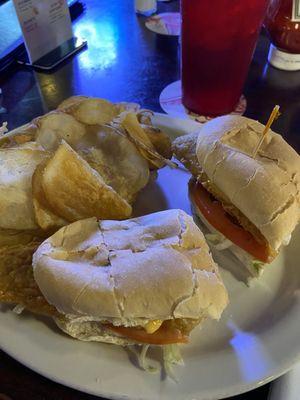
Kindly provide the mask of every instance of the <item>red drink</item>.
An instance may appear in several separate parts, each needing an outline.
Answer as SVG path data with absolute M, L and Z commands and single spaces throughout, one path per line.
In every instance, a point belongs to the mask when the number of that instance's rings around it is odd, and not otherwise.
M 225 114 L 233 111 L 240 97 L 247 74 L 266 9 L 268 4 L 268 0 L 181 0 L 182 24 L 182 81 L 183 103 L 186 108 L 201 115 L 214 116 Z

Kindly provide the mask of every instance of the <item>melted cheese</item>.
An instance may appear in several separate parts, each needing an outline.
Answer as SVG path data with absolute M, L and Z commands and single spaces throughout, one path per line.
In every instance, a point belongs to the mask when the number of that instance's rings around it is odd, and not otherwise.
M 144 327 L 144 328 L 148 334 L 151 334 L 155 332 L 159 329 L 163 322 L 162 320 L 151 320 L 153 321 L 149 321 Z

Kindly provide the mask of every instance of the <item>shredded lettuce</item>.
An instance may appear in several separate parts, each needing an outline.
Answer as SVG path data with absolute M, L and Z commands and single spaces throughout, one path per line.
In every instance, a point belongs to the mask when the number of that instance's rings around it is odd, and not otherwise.
M 261 274 L 264 268 L 265 264 L 265 263 L 259 260 L 252 260 L 252 265 L 255 270 L 259 276 Z
M 23 305 L 19 304 L 15 306 L 12 311 L 18 315 L 19 315 L 24 311 L 25 307 Z
M 155 373 L 159 370 L 158 369 L 150 364 L 148 359 L 147 358 L 147 352 L 150 346 L 151 345 L 143 345 L 142 350 L 138 359 L 139 360 L 139 364 L 141 368 L 148 372 Z
M 172 345 L 167 345 L 163 346 L 163 354 L 164 368 L 167 375 L 168 376 L 176 382 L 178 382 L 175 375 L 174 376 L 173 366 L 175 365 L 179 365 L 183 366 L 184 364 L 183 360 L 181 355 L 179 346 L 176 344 L 170 344 Z
M 150 346 L 151 345 L 143 345 L 142 348 L 141 352 L 138 351 L 135 346 L 128 346 L 128 349 L 135 355 L 138 362 L 140 368 L 148 372 L 152 373 L 156 373 L 158 372 L 158 368 L 150 364 L 148 359 L 147 358 L 147 352 Z
M 181 355 L 179 346 L 176 344 L 172 344 L 170 345 L 165 345 L 161 346 L 163 353 L 163 364 L 164 370 L 167 376 L 176 382 L 178 382 L 174 373 L 173 368 L 174 365 L 179 365 L 183 366 L 184 364 L 183 360 Z M 147 353 L 150 345 L 146 345 L 140 346 L 131 345 L 126 347 L 134 354 L 136 358 L 140 368 L 148 372 L 153 373 L 157 373 L 160 369 L 150 364 L 147 358 Z M 141 352 L 139 350 L 141 346 Z
M 210 234 L 206 234 L 205 236 L 209 243 L 215 247 L 216 249 L 216 250 L 220 251 L 224 250 L 228 248 L 232 245 L 232 243 L 229 239 L 225 238 L 222 234 L 218 233 L 208 233 Z

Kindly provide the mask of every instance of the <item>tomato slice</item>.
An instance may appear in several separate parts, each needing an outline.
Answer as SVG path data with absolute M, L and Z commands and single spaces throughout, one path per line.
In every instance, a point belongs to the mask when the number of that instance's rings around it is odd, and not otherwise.
M 142 328 L 136 327 L 131 327 L 115 326 L 111 324 L 106 324 L 107 328 L 117 333 L 126 338 L 142 343 L 158 345 L 163 345 L 179 343 L 188 343 L 188 336 L 184 335 L 179 329 L 163 324 L 155 333 L 149 334 Z
M 217 230 L 235 244 L 247 252 L 255 258 L 265 263 L 269 262 L 270 252 L 269 246 L 266 244 L 259 243 L 250 232 L 246 231 L 242 226 L 232 221 L 232 219 L 224 209 L 221 203 L 217 200 L 213 198 L 200 182 L 190 181 L 189 185 L 189 189 L 194 201 L 206 220 Z

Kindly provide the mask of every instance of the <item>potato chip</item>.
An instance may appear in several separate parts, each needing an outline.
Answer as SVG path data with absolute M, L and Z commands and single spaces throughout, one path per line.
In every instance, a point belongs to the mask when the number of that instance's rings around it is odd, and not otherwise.
M 14 146 L 35 140 L 36 131 L 37 129 L 35 124 L 31 123 L 24 125 L 0 136 L 0 147 L 10 147 Z
M 92 127 L 75 148 L 79 153 L 89 164 L 93 168 L 101 175 L 107 185 L 111 186 L 120 196 L 130 203 L 132 203 L 138 191 L 142 189 L 148 183 L 149 177 L 149 170 L 147 161 L 141 155 L 134 144 L 129 141 L 127 137 L 119 134 L 114 130 L 99 126 L 90 126 Z
M 120 113 L 124 111 L 134 112 L 135 113 L 139 111 L 140 109 L 140 105 L 138 103 L 128 102 L 119 102 L 115 104 L 119 107 L 120 111 Z
M 71 107 L 65 109 L 66 112 L 74 116 L 76 120 L 84 124 L 91 125 L 102 125 L 111 122 L 124 108 L 108 101 L 103 99 L 93 98 L 86 98 L 76 103 Z
M 47 155 L 46 151 L 41 150 L 36 143 L 30 142 L 14 148 L 0 148 L 0 155 L 0 229 L 14 229 L 19 230 L 34 229 L 38 228 L 35 221 L 32 199 L 32 192 L 31 181 L 33 173 L 37 165 L 45 159 Z
M 66 99 L 61 103 L 59 105 L 57 108 L 59 110 L 66 111 L 66 112 L 74 106 L 78 104 L 82 101 L 89 98 L 88 96 L 83 96 L 79 95 L 77 96 L 72 96 Z
M 88 163 L 79 156 L 64 140 L 63 142 L 45 167 L 42 180 L 42 185 L 47 201 L 53 211 L 59 216 L 71 222 L 81 219 L 94 216 L 100 219 L 123 219 L 129 217 L 132 211 L 131 207 L 114 189 L 107 185 L 97 171 L 91 168 Z
M 6 135 L 4 134 L 8 132 L 7 123 L 8 122 L 3 122 L 1 126 L 0 124 L 0 136 L 4 135 Z
M 140 124 L 152 125 L 152 117 L 154 114 L 154 112 L 150 110 L 144 109 L 140 109 L 137 113 L 137 118 Z
M 49 230 L 53 228 L 58 228 L 68 224 L 68 222 L 56 215 L 50 210 L 50 206 L 47 201 L 43 189 L 42 184 L 43 174 L 46 164 L 48 160 L 46 160 L 38 165 L 33 175 L 32 180 L 32 187 L 33 203 L 36 221 L 40 228 L 44 230 Z
M 136 114 L 129 112 L 125 112 L 120 115 L 120 118 L 121 126 L 128 131 L 129 135 L 134 137 L 145 144 L 145 145 L 149 147 L 150 149 L 155 150 L 155 149 L 147 135 L 144 131 L 137 118 Z
M 141 124 L 141 126 L 157 152 L 165 158 L 167 159 L 171 159 L 172 155 L 171 142 L 170 137 L 165 133 L 159 129 L 154 127 L 150 125 Z
M 36 136 L 36 141 L 45 149 L 51 151 L 55 151 L 60 144 L 62 139 L 71 145 L 79 141 L 81 137 L 85 134 L 85 126 L 79 122 L 73 117 L 63 112 L 57 111 L 53 111 L 41 117 L 38 117 L 35 121 L 38 129 Z
M 140 124 L 137 118 L 136 114 L 124 112 L 119 117 L 117 121 L 126 132 L 131 141 L 135 144 L 144 158 L 148 160 L 150 168 L 160 168 L 167 164 L 174 167 L 174 163 L 170 162 L 157 152 L 156 148 L 152 143 L 150 139 Z

